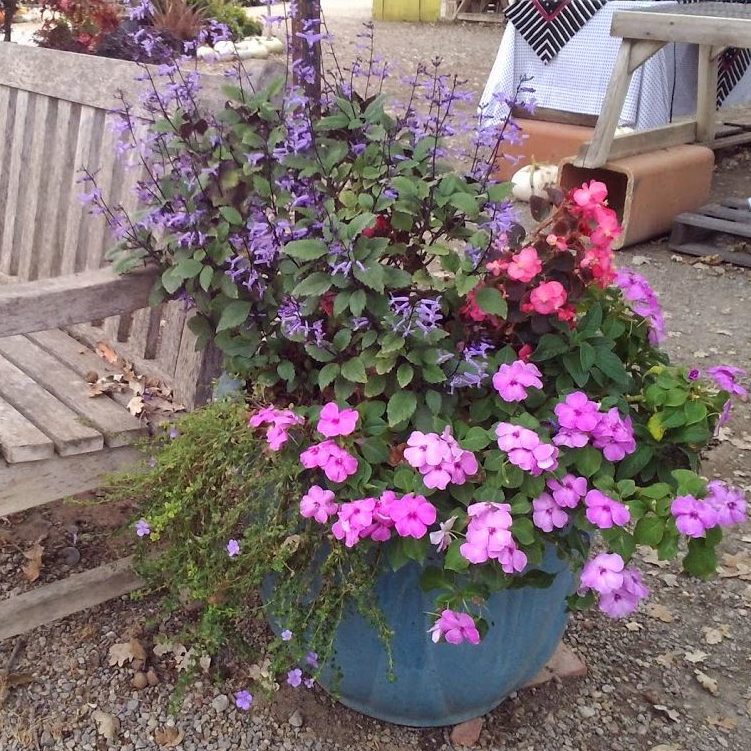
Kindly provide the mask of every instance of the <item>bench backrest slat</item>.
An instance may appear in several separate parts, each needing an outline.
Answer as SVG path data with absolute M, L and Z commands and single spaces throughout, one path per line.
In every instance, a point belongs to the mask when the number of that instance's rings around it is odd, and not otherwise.
M 4 43 L 0 43 L 0 274 L 0 281 L 29 281 L 101 267 L 112 239 L 103 217 L 91 216 L 81 201 L 80 171 L 84 166 L 95 173 L 108 202 L 134 209 L 137 201 L 132 190 L 141 168 L 124 166 L 116 157 L 116 134 L 110 126 L 111 110 L 119 108 L 118 91 L 138 110 L 139 97 L 147 84 L 136 79 L 144 69 L 130 62 Z M 186 314 L 180 303 L 170 303 L 156 310 L 139 311 L 131 316 L 75 327 L 76 335 L 90 342 L 105 341 L 146 372 L 171 381 L 178 399 L 191 408 L 206 392 L 206 384 L 190 383 L 191 377 L 204 377 L 208 366 L 215 367 L 215 354 L 194 353 L 194 338 L 186 326 Z M 217 107 L 223 106 L 222 77 L 203 75 L 201 99 Z M 252 61 L 246 68 L 254 82 L 265 82 L 284 71 L 280 63 Z

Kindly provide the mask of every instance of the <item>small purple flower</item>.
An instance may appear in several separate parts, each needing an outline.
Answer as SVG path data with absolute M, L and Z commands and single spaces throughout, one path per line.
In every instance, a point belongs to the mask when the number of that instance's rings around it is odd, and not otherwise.
M 714 481 L 707 483 L 710 494 L 705 500 L 717 513 L 717 524 L 722 527 L 728 527 L 746 522 L 747 516 L 747 504 L 744 494 L 740 489 L 732 487 L 721 481 Z
M 719 388 L 728 392 L 739 396 L 745 400 L 748 396 L 748 390 L 738 381 L 747 377 L 748 373 L 741 368 L 727 365 L 723 365 L 707 369 L 707 373 L 715 382 Z
M 306 664 L 316 670 L 319 666 L 318 659 L 318 654 L 313 651 L 309 651 L 306 657 Z
M 285 629 L 285 630 L 281 632 L 280 637 L 283 641 L 287 642 L 293 639 L 293 633 L 289 629 Z
M 691 382 L 692 381 L 698 380 L 701 376 L 701 372 L 699 369 L 693 368 L 689 370 L 688 374 L 688 378 Z
M 147 520 L 142 518 L 137 522 L 135 526 L 136 534 L 140 537 L 145 537 L 151 535 L 151 529 L 150 525 Z
M 298 668 L 289 671 L 287 675 L 287 683 L 291 686 L 296 688 L 300 686 L 302 682 L 302 670 Z
M 235 694 L 235 703 L 238 708 L 244 711 L 249 711 L 253 703 L 253 696 L 249 691 L 245 690 L 241 690 Z
M 236 557 L 240 552 L 240 546 L 239 542 L 235 539 L 230 539 L 227 544 L 226 547 L 229 557 Z
M 177 438 L 180 434 L 178 428 L 174 426 L 172 426 L 169 431 L 168 434 L 170 439 L 173 440 Z
M 312 689 L 315 683 L 315 679 L 312 677 L 308 677 L 304 679 L 303 680 L 303 684 L 306 688 L 311 689 Z

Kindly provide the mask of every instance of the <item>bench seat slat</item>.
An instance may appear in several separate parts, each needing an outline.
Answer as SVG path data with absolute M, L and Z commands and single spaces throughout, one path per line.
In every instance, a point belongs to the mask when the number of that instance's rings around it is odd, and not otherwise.
M 0 448 L 4 457 L 11 463 L 35 461 L 51 457 L 54 453 L 54 446 L 52 441 L 12 406 L 0 398 Z
M 109 447 L 114 448 L 132 443 L 134 439 L 147 432 L 145 426 L 125 409 L 106 395 L 90 398 L 87 384 L 83 378 L 25 336 L 0 337 L 0 354 L 13 363 L 56 398 L 104 435 L 105 442 Z
M 99 356 L 87 346 L 60 329 L 51 329 L 27 335 L 27 337 L 83 378 L 90 372 L 96 372 L 99 377 L 120 374 L 118 370 L 109 366 L 105 360 Z M 114 392 L 109 396 L 119 404 L 126 408 L 133 395 L 129 389 L 122 392 Z
M 58 454 L 65 456 L 96 451 L 103 448 L 104 442 L 102 434 L 85 424 L 78 414 L 67 407 L 20 369 L 4 357 L 0 356 L 0 396 L 7 401 L 53 441 Z

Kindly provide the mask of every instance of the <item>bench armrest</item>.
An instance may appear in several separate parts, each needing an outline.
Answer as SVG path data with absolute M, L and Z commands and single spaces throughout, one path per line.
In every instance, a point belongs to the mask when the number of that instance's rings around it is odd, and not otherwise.
M 148 307 L 150 293 L 159 274 L 156 268 L 145 268 L 121 276 L 108 268 L 97 270 L 29 282 L 12 283 L 0 286 L 0 337 L 28 333 L 98 320 Z

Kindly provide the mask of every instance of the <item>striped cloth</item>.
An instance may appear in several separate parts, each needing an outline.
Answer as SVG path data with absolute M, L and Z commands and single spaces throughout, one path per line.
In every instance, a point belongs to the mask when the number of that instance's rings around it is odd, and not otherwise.
M 505 9 L 505 16 L 542 61 L 546 64 L 553 60 L 568 41 L 606 4 L 607 0 L 519 0 Z

